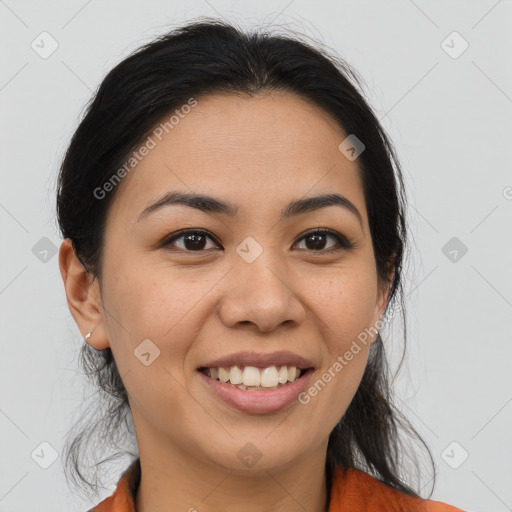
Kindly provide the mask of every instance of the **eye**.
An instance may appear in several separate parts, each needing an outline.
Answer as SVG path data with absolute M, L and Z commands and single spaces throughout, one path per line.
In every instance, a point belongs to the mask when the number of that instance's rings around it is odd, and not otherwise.
M 211 247 L 206 247 L 206 239 L 214 240 L 206 231 L 194 229 L 195 230 L 185 230 L 175 234 L 172 237 L 165 240 L 162 245 L 167 248 L 169 246 L 174 245 L 174 242 L 183 238 L 183 245 L 177 249 L 180 249 L 191 252 L 198 252 L 211 249 Z
M 297 243 L 305 242 L 306 246 L 305 250 L 316 252 L 330 252 L 343 249 L 351 249 L 354 245 L 340 234 L 326 228 L 318 228 L 301 237 Z M 163 242 L 162 246 L 174 251 L 173 246 L 178 249 L 188 252 L 200 252 L 210 250 L 213 248 L 207 246 L 207 240 L 210 239 L 218 246 L 219 245 L 211 235 L 206 231 L 198 229 L 187 229 L 174 234 Z M 336 243 L 332 246 L 326 248 L 326 240 L 329 238 L 333 239 Z M 175 242 L 182 240 L 181 246 Z
M 308 233 L 301 238 L 299 243 L 305 240 L 306 244 L 306 250 L 310 250 L 316 252 L 329 252 L 342 249 L 349 249 L 354 246 L 342 235 L 326 228 L 318 228 L 315 230 Z M 333 247 L 325 248 L 326 241 L 329 237 L 337 242 L 339 248 Z

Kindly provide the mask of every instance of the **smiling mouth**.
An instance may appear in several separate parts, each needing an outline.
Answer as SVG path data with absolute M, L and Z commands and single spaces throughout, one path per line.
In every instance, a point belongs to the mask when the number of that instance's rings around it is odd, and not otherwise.
M 269 391 L 279 389 L 300 378 L 310 369 L 299 368 L 294 366 L 273 366 L 264 368 L 260 368 L 252 366 L 239 366 L 212 368 L 199 368 L 200 371 L 210 378 L 232 386 L 242 390 L 251 391 Z

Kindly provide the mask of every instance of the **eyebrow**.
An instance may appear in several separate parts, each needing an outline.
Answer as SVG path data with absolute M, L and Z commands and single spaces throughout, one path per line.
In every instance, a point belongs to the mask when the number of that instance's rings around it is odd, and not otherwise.
M 222 200 L 203 194 L 192 194 L 173 191 L 167 193 L 163 196 L 145 208 L 138 217 L 137 222 L 158 210 L 164 207 L 175 205 L 184 205 L 208 213 L 225 215 L 231 217 L 235 217 L 239 206 L 231 202 Z M 295 200 L 291 202 L 281 211 L 280 220 L 285 220 L 294 216 L 311 212 L 330 206 L 338 206 L 344 208 L 354 214 L 362 227 L 363 223 L 361 214 L 355 205 L 347 198 L 339 194 L 327 194 Z

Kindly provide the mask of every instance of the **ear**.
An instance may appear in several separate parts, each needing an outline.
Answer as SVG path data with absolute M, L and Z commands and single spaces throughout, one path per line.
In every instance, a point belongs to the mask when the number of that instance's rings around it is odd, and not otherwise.
M 374 312 L 373 324 L 372 325 L 377 327 L 381 326 L 381 319 L 383 315 L 387 305 L 391 288 L 393 282 L 395 270 L 394 263 L 394 259 L 391 259 L 388 265 L 388 269 L 387 278 L 384 283 L 380 281 L 378 283 L 378 288 L 376 302 Z M 372 341 L 372 345 L 375 341 L 377 337 L 377 335 Z
M 70 239 L 66 238 L 62 243 L 59 252 L 59 266 L 63 281 L 69 309 L 83 337 L 85 333 L 93 332 L 87 341 L 94 349 L 101 350 L 110 346 L 105 327 L 104 318 L 102 311 L 101 295 L 98 280 L 86 270 L 76 255 Z

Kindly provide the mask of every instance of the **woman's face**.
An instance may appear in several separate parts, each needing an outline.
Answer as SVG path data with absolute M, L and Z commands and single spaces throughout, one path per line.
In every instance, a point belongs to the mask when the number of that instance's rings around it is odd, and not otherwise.
M 212 95 L 203 98 L 167 132 L 151 138 L 156 143 L 120 183 L 108 215 L 105 233 L 101 293 L 102 311 L 90 342 L 98 349 L 110 346 L 127 390 L 140 450 L 159 456 L 181 456 L 207 465 L 232 469 L 282 467 L 315 455 L 324 457 L 329 434 L 345 412 L 359 385 L 374 335 L 360 337 L 378 322 L 386 304 L 386 292 L 379 289 L 363 191 L 356 164 L 337 149 L 347 135 L 323 111 L 294 95 L 280 92 L 247 97 Z M 281 365 L 295 366 L 291 354 L 305 359 L 313 370 L 293 384 L 281 385 L 274 391 L 249 391 L 216 382 L 198 370 L 222 358 L 233 356 L 233 366 L 275 366 L 279 377 Z M 142 212 L 170 192 L 209 196 L 234 207 L 233 215 L 211 208 L 172 204 Z M 346 207 L 338 205 L 293 210 L 283 215 L 290 203 L 324 195 L 343 195 L 358 210 L 360 217 Z M 201 232 L 170 241 L 172 235 L 184 229 Z M 266 361 L 243 359 L 240 353 L 268 356 Z M 310 235 L 317 228 L 327 228 L 332 234 Z M 340 243 L 335 235 L 348 239 L 352 247 Z M 270 381 L 275 378 L 274 369 L 264 371 Z M 286 387 L 293 385 L 292 401 Z M 275 352 L 289 352 L 280 359 Z M 255 376 L 251 368 L 245 376 Z

